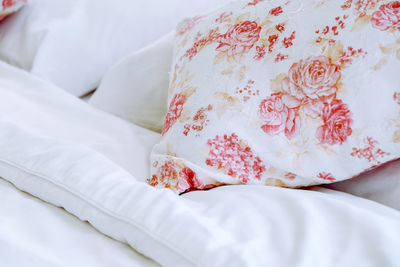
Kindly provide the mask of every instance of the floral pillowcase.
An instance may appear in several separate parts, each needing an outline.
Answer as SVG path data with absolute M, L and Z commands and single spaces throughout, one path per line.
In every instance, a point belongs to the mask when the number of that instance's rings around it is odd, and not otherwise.
M 15 12 L 21 8 L 27 1 L 28 0 L 3 0 L 1 1 L 0 2 L 0 21 L 1 21 L 9 15 Z
M 400 157 L 400 1 L 364 0 L 323 1 L 307 0 L 300 1 L 292 0 L 249 0 L 234 2 L 210 14 L 191 18 L 180 24 L 177 31 L 174 58 L 169 91 L 169 110 L 166 116 L 162 139 L 152 150 L 152 176 L 149 184 L 158 187 L 172 189 L 178 193 L 206 189 L 225 184 L 249 184 L 297 187 L 328 183 L 348 179 Z

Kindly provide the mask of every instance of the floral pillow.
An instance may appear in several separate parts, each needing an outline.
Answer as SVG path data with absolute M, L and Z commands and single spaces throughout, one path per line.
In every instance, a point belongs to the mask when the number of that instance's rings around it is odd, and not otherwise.
M 152 176 L 149 184 L 158 187 L 169 188 L 179 193 L 210 188 L 226 184 L 251 184 L 298 187 L 327 183 L 348 179 L 400 157 L 400 1 L 360 0 L 326 1 L 305 0 L 301 1 L 289 0 L 248 0 L 234 2 L 210 14 L 198 16 L 180 23 L 177 32 L 169 92 L 169 110 L 166 116 L 161 140 L 152 151 Z
M 2 0 L 0 6 L 0 20 L 1 22 L 4 18 L 20 9 L 26 2 L 28 0 Z

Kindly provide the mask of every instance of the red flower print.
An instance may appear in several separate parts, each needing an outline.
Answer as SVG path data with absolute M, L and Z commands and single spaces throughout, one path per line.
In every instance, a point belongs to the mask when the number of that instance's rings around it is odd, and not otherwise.
M 182 112 L 183 108 L 183 106 L 187 100 L 186 96 L 185 96 L 181 94 L 175 94 L 170 104 L 169 109 L 167 113 L 165 118 L 164 127 L 162 133 L 162 135 L 166 135 L 165 134 L 172 126 L 180 116 Z
M 328 97 L 332 97 L 336 94 L 337 88 L 336 86 L 341 76 L 340 70 L 339 66 L 331 63 L 330 59 L 324 56 L 319 56 L 315 57 L 310 57 L 304 60 L 300 60 L 298 63 L 294 63 L 291 67 L 288 74 L 289 77 L 284 79 L 282 82 L 283 89 L 289 94 L 301 100 L 306 98 L 313 99 L 320 99 Z
M 318 178 L 320 178 L 324 180 L 330 181 L 332 182 L 336 180 L 331 173 L 327 173 L 323 172 L 318 174 Z
M 268 51 L 270 54 L 273 50 L 273 48 L 279 37 L 276 33 L 275 35 L 270 35 L 268 38 L 269 45 L 268 47 Z
M 201 132 L 208 123 L 209 121 L 207 117 L 207 112 L 212 110 L 212 105 L 209 105 L 205 108 L 201 108 L 197 111 L 192 120 L 192 124 L 186 124 L 184 127 L 184 129 L 183 134 L 187 136 L 189 134 L 190 130 L 195 130 L 193 131 Z
M 298 176 L 296 174 L 289 172 L 288 172 L 283 176 L 287 179 L 293 180 Z
M 254 59 L 258 60 L 262 60 L 260 59 L 264 58 L 265 54 L 266 54 L 266 50 L 265 46 L 256 46 L 256 56 L 255 54 Z
M 13 0 L 3 0 L 2 3 L 3 9 L 5 9 L 9 7 L 10 7 L 15 4 L 15 1 Z
M 214 21 L 217 23 L 222 23 L 226 21 L 233 13 L 232 12 L 226 13 L 228 12 L 224 12 Z
M 382 0 L 346 0 L 342 6 L 340 7 L 344 10 L 351 8 L 351 7 L 354 1 L 354 13 L 358 16 L 360 17 L 366 15 L 367 11 L 375 7 L 378 2 Z
M 364 16 L 368 10 L 375 6 L 376 2 L 381 1 L 379 0 L 359 0 L 355 1 L 355 13 L 360 16 Z
M 254 81 L 250 79 L 245 86 L 241 88 L 237 87 L 235 93 L 238 94 L 242 95 L 244 103 L 245 102 L 247 102 L 250 98 L 252 96 L 259 96 L 260 92 L 258 89 L 253 89 Z
M 284 47 L 287 48 L 288 48 L 293 45 L 293 41 L 295 38 L 295 33 L 297 32 L 293 31 L 291 35 L 289 37 L 285 37 L 283 41 L 282 42 Z
M 282 23 L 275 26 L 275 27 L 281 34 L 284 30 L 285 32 L 285 25 L 286 24 Z
M 156 186 L 161 185 L 162 187 L 169 188 L 175 188 L 178 181 L 178 173 L 176 170 L 175 162 L 172 160 L 168 160 L 158 169 L 157 174 L 153 175 L 151 180 L 150 183 L 151 186 Z
M 348 15 L 344 15 L 341 17 L 339 16 L 335 18 L 334 24 L 330 26 L 328 25 L 322 28 L 315 31 L 316 34 L 319 35 L 315 41 L 316 43 L 320 43 L 324 40 L 328 40 L 328 45 L 332 45 L 336 42 L 335 38 L 339 35 L 340 31 L 344 29 L 345 27 L 345 21 L 348 17 Z
M 272 9 L 271 9 L 269 13 L 274 16 L 277 16 L 283 13 L 282 7 L 280 6 Z
M 274 62 L 275 62 L 277 63 L 287 59 L 288 57 L 288 55 L 283 55 L 285 54 L 278 53 L 275 58 Z
M 208 105 L 207 108 L 202 108 L 198 110 L 193 118 L 193 122 L 192 129 L 197 131 L 201 131 L 209 120 L 208 121 L 206 111 L 211 111 L 212 109 L 212 105 Z
M 212 43 L 220 37 L 220 35 L 218 32 L 218 28 L 214 29 L 213 29 L 208 32 L 207 36 L 200 38 L 201 34 L 196 36 L 195 41 L 191 48 L 189 48 L 181 58 L 181 61 L 183 58 L 187 58 L 190 60 L 195 56 L 197 55 L 200 50 L 211 43 Z
M 288 139 L 292 139 L 298 131 L 300 123 L 299 117 L 297 113 L 297 109 L 293 108 L 288 108 L 284 103 L 282 99 L 282 94 L 273 94 L 266 99 L 262 101 L 259 107 L 259 116 L 261 119 L 263 124 L 261 127 L 266 134 L 273 135 L 277 135 L 284 132 Z
M 364 49 L 354 49 L 353 47 L 349 46 L 347 49 L 347 51 L 342 52 L 342 54 L 339 61 L 343 65 L 350 65 L 353 63 L 353 59 L 355 59 L 361 57 L 365 57 L 367 54 L 368 53 L 362 50 Z
M 187 167 L 185 167 L 179 172 L 178 193 L 181 193 L 202 189 L 203 187 L 204 186 L 202 182 L 198 180 L 196 173 L 191 169 Z
M 346 0 L 345 3 L 340 7 L 344 10 L 349 9 L 351 7 L 352 3 L 353 0 Z
M 218 41 L 219 45 L 215 50 L 223 52 L 227 51 L 229 56 L 232 56 L 238 54 L 247 53 L 254 45 L 259 39 L 260 35 L 261 27 L 254 21 L 245 21 L 245 22 L 231 26 L 225 34 L 219 37 L 217 41 Z
M 365 141 L 366 145 L 366 147 L 362 148 L 355 148 L 351 149 L 354 151 L 349 155 L 356 157 L 360 159 L 363 158 L 367 160 L 369 162 L 375 162 L 375 164 L 379 164 L 381 163 L 378 159 L 391 154 L 386 152 L 376 146 L 380 143 L 371 137 L 367 137 Z
M 380 6 L 378 11 L 374 12 L 372 16 L 371 22 L 373 26 L 374 27 L 382 31 L 385 31 L 392 28 L 400 30 L 400 2 L 398 1 L 392 1 L 392 2 Z
M 265 1 L 263 0 L 254 0 L 250 2 L 245 6 L 255 6 L 259 3 Z
M 396 103 L 400 105 L 400 92 L 396 92 L 398 93 L 394 93 L 393 98 L 396 102 Z
M 196 16 L 192 18 L 190 18 L 184 21 L 183 25 L 178 29 L 177 34 L 179 35 L 183 35 L 193 29 L 204 17 L 205 16 Z
M 244 141 L 240 140 L 237 135 L 233 133 L 229 136 L 225 134 L 223 137 L 217 136 L 213 139 L 208 140 L 207 144 L 209 145 L 210 149 L 206 162 L 207 165 L 221 169 L 225 171 L 227 175 L 239 179 L 242 183 L 246 183 L 254 179 L 260 180 L 263 173 L 266 169 L 261 160 L 258 156 L 255 156 L 252 150 Z
M 351 118 L 352 115 L 347 105 L 340 100 L 333 100 L 331 104 L 326 103 L 322 110 L 322 118 L 325 124 L 317 129 L 316 135 L 318 139 L 321 143 L 329 144 L 330 145 L 341 144 L 346 141 L 348 136 L 352 134 L 351 126 L 353 122 Z

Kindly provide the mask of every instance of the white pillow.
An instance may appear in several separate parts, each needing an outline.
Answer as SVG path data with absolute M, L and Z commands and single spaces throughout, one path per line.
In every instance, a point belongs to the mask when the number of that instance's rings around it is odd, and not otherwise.
M 226 266 L 234 267 L 251 266 L 378 266 L 383 262 L 388 266 L 399 266 L 400 262 L 396 248 L 400 246 L 400 213 L 381 205 L 346 194 L 315 188 L 314 191 L 251 186 L 222 187 L 204 192 L 193 192 L 180 197 L 168 190 L 157 190 L 147 185 L 139 175 L 141 167 L 149 167 L 141 160 L 149 155 L 145 139 L 158 135 L 146 130 L 140 131 L 135 126 L 93 108 L 53 86 L 23 72 L 0 63 L 0 176 L 15 184 L 18 188 L 53 204 L 62 207 L 82 220 L 89 222 L 100 231 L 117 240 L 128 243 L 138 251 L 167 267 L 205 266 L 209 267 Z M 122 168 L 128 161 L 137 171 L 126 172 Z M 124 144 L 134 155 L 125 154 Z
M 98 88 L 90 99 L 89 103 L 100 109 L 121 117 L 138 125 L 161 133 L 163 122 L 167 109 L 167 97 L 169 82 L 169 72 L 172 59 L 173 49 L 173 33 L 170 33 L 154 43 L 128 56 L 116 64 L 104 75 Z
M 400 160 L 388 163 L 383 166 L 352 179 L 328 185 L 326 187 L 348 193 L 375 201 L 391 207 L 400 210 Z
M 104 155 L 130 173 L 144 181 L 149 175 L 149 156 L 142 156 L 150 153 L 152 147 L 158 140 L 159 134 L 137 126 L 114 116 L 96 109 L 52 85 L 24 72 L 11 67 L 0 61 L 0 87 L 1 99 L 0 118 L 40 136 L 86 146 Z
M 30 0 L 23 10 L 0 25 L 0 58 L 52 82 L 73 94 L 80 96 L 96 87 L 105 71 L 121 57 L 139 49 L 172 30 L 180 19 L 216 5 L 224 0 L 189 1 L 185 0 L 141 0 L 137 1 L 125 0 L 114 1 L 102 0 Z

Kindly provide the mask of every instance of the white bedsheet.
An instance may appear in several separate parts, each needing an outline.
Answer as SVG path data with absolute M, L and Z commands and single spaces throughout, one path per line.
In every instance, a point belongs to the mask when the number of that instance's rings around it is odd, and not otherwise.
M 0 267 L 80 267 L 154 267 L 159 265 L 138 253 L 126 245 L 103 235 L 97 231 L 87 223 L 81 221 L 77 218 L 61 209 L 51 205 L 20 191 L 0 177 Z

